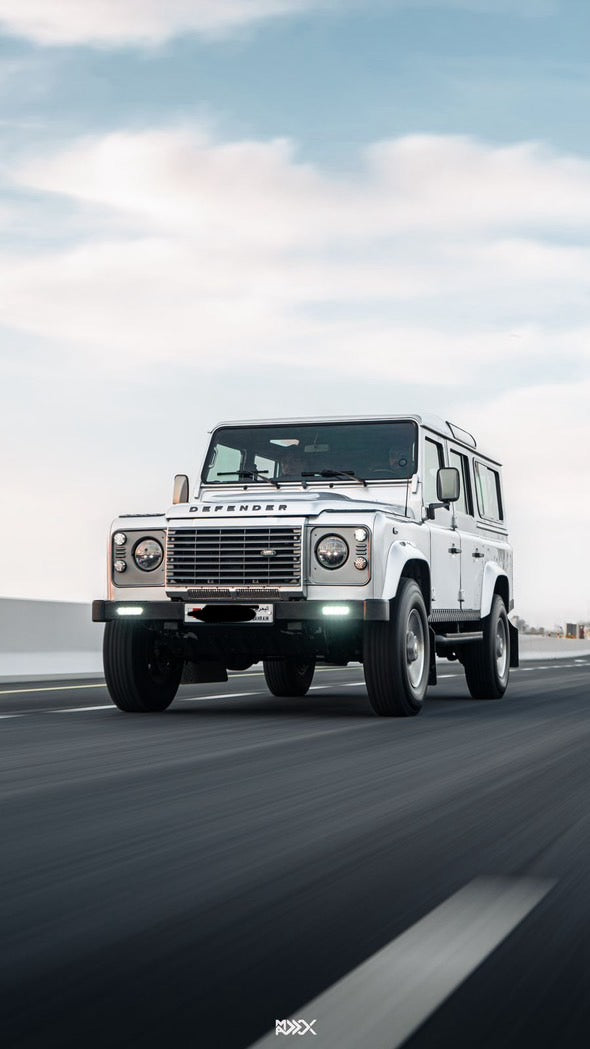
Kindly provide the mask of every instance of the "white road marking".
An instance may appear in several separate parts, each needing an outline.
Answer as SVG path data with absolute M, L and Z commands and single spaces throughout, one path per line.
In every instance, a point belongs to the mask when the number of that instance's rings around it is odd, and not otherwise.
M 198 702 L 207 700 L 229 698 L 234 698 L 246 696 L 258 695 L 259 691 L 250 691 L 246 692 L 213 694 L 212 695 L 196 697 L 180 697 L 180 700 L 186 702 Z
M 28 688 L 4 690 L 0 690 L 0 695 L 26 694 L 58 691 L 77 690 L 99 688 L 106 688 L 105 682 L 98 684 L 67 685 L 36 688 Z
M 64 714 L 79 712 L 85 712 L 108 709 L 115 710 L 116 708 L 113 703 L 94 706 L 88 706 L 72 708 L 63 708 L 43 711 L 43 713 Z M 28 712 L 32 714 L 36 712 Z
M 10 714 L 0 714 L 0 719 L 3 719 L 18 718 L 26 716 L 24 713 L 12 713 Z
M 480 877 L 470 883 L 318 997 L 296 1009 L 291 1016 L 314 1022 L 323 1049 L 396 1049 L 446 1000 L 531 911 L 554 885 L 553 881 L 530 878 Z M 269 1049 L 276 1044 L 276 1035 L 274 1029 L 249 1049 Z

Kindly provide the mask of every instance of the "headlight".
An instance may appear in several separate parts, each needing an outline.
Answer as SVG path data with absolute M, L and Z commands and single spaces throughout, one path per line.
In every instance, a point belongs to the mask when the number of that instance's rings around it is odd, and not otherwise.
M 159 567 L 163 559 L 163 549 L 161 545 L 156 539 L 144 538 L 139 541 L 134 548 L 133 556 L 136 566 L 144 571 L 152 571 Z
M 315 555 L 318 561 L 324 568 L 331 569 L 336 569 L 342 566 L 348 558 L 349 554 L 349 547 L 343 538 L 337 535 L 328 535 L 321 538 L 316 545 L 315 550 Z

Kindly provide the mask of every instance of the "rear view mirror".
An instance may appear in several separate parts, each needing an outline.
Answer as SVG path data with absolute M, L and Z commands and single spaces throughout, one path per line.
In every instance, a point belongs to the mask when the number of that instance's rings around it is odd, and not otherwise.
M 438 499 L 443 503 L 455 502 L 460 497 L 460 482 L 459 471 L 454 467 L 445 467 L 439 469 L 437 472 L 436 482 Z
M 172 501 L 174 505 L 189 502 L 189 479 L 187 475 L 177 474 L 174 479 L 173 494 L 173 499 Z

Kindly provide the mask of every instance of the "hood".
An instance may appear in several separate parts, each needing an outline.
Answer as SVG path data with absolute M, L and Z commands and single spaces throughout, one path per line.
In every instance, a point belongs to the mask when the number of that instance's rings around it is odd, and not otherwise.
M 166 514 L 167 520 L 189 519 L 196 520 L 205 519 L 267 517 L 316 517 L 325 512 L 351 513 L 367 513 L 373 510 L 404 514 L 404 507 L 398 504 L 388 503 L 375 499 L 375 492 L 370 492 L 370 498 L 363 496 L 352 497 L 336 492 L 269 490 L 265 489 L 264 493 L 247 492 L 236 495 L 206 493 L 203 498 L 170 507 Z

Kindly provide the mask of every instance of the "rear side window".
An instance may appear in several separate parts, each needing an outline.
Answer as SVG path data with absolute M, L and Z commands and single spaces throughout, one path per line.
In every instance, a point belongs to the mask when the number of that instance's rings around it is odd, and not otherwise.
M 460 495 L 455 504 L 456 511 L 470 515 L 473 515 L 473 504 L 470 479 L 468 457 L 451 448 L 449 465 L 458 469 L 460 477 Z
M 479 513 L 482 517 L 497 520 L 503 520 L 503 510 L 501 496 L 499 472 L 475 460 L 474 464 L 475 472 L 475 483 Z

